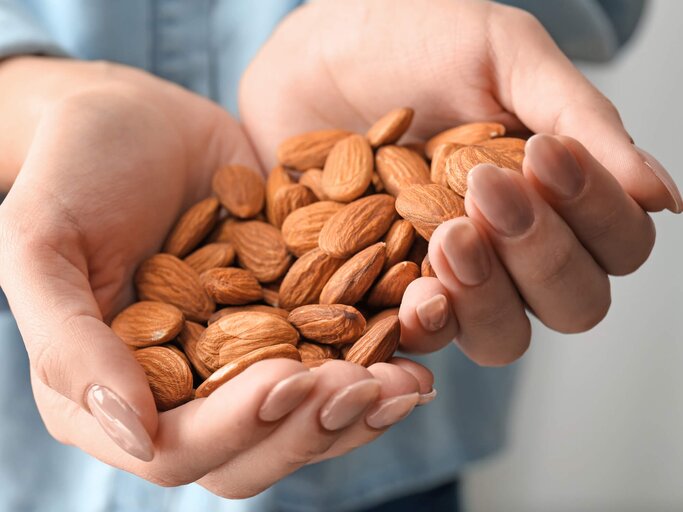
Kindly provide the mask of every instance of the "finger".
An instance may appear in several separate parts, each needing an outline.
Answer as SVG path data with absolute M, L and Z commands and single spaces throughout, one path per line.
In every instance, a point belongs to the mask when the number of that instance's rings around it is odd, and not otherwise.
M 399 312 L 399 318 L 401 322 L 401 349 L 411 352 L 427 353 L 439 350 L 453 341 L 458 331 L 458 325 L 448 300 L 448 292 L 442 284 L 436 278 L 422 277 L 410 283 L 403 296 Z
M 436 395 L 434 388 L 434 376 L 428 368 L 412 360 L 401 357 L 393 357 L 387 362 L 389 363 L 398 366 L 413 375 L 414 378 L 418 381 L 419 387 L 419 391 L 421 396 L 420 401 L 420 405 L 432 400 Z
M 485 229 L 498 255 L 527 303 L 541 321 L 553 329 L 563 332 L 581 332 L 594 326 L 605 316 L 610 304 L 610 285 L 607 275 L 580 243 L 566 224 L 519 173 L 486 164 L 476 166 L 468 176 L 468 189 L 465 204 L 468 215 Z
M 531 331 L 530 325 L 524 309 L 524 305 L 515 287 L 484 234 L 471 219 L 462 217 L 445 222 L 434 231 L 429 246 L 429 258 L 439 280 L 448 292 L 448 298 L 460 327 L 457 337 L 457 344 L 467 356 L 480 365 L 493 366 L 508 364 L 521 356 L 529 346 Z
M 581 142 L 617 179 L 623 188 L 647 211 L 657 211 L 666 208 L 679 214 L 683 206 L 683 200 L 672 178 L 658 162 L 634 146 L 615 107 L 591 84 L 560 50 L 542 26 L 534 17 L 522 10 L 507 8 L 491 9 L 491 50 L 499 79 L 497 95 L 505 108 L 514 113 L 533 131 L 571 136 Z
M 579 240 L 606 272 L 615 275 L 622 275 L 635 271 L 649 256 L 655 241 L 655 229 L 652 220 L 642 209 L 621 187 L 615 178 L 577 141 L 568 137 L 555 137 L 547 135 L 536 135 L 529 140 L 526 146 L 526 155 L 524 163 L 524 173 L 542 196 L 566 222 Z

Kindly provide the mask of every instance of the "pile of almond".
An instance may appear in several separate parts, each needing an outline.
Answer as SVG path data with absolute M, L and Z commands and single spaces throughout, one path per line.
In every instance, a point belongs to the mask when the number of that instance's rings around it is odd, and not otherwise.
M 139 301 L 125 309 L 112 321 L 112 328 L 132 349 L 147 375 L 158 409 L 169 410 L 195 397 L 204 397 L 252 364 L 266 358 L 292 358 L 313 368 L 331 359 L 343 359 L 366 366 L 390 359 L 398 346 L 401 332 L 396 310 L 408 284 L 421 275 L 434 275 L 427 257 L 427 242 L 439 223 L 465 214 L 463 201 L 469 169 L 484 162 L 521 171 L 525 140 L 506 137 L 504 126 L 496 123 L 469 123 L 440 133 L 425 143 L 396 144 L 412 122 L 413 110 L 401 107 L 386 114 L 364 136 L 341 130 L 321 130 L 295 136 L 281 143 L 277 154 L 280 163 L 264 182 L 257 171 L 236 164 L 219 169 L 213 179 L 214 196 L 197 203 L 181 216 L 168 236 L 162 251 L 143 262 L 134 277 Z

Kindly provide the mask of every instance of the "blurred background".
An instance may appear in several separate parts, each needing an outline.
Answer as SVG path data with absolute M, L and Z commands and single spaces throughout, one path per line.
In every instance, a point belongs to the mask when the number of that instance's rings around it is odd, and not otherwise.
M 465 491 L 468 512 L 503 510 L 507 512 L 564 511 L 683 511 L 683 268 L 683 217 L 665 213 L 654 215 L 659 238 L 651 258 L 635 275 L 612 280 L 613 306 L 606 320 L 589 333 L 571 336 L 556 334 L 536 323 L 532 348 L 521 363 L 507 451 L 491 460 L 479 463 L 466 475 Z M 621 55 L 612 64 L 582 67 L 591 80 L 616 104 L 636 144 L 654 154 L 672 174 L 681 187 L 683 183 L 683 57 L 682 2 L 671 0 L 652 0 L 636 33 Z

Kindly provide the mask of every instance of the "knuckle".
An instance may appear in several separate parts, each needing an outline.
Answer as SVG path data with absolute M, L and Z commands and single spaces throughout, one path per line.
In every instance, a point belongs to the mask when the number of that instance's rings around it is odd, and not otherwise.
M 280 455 L 284 465 L 292 470 L 292 471 L 308 463 L 329 449 L 338 437 L 337 433 L 319 433 L 311 438 L 307 439 L 307 443 L 298 445 L 290 449 L 286 450 Z
M 38 341 L 34 340 L 31 351 L 29 353 L 31 364 L 36 376 L 48 387 L 56 391 L 61 392 L 69 378 L 69 372 L 60 354 L 59 350 L 56 350 L 59 345 L 45 340 Z
M 574 242 L 569 236 L 561 237 L 553 244 L 539 261 L 538 265 L 531 275 L 531 281 L 544 287 L 550 286 L 567 277 L 569 271 L 573 265 L 576 253 Z

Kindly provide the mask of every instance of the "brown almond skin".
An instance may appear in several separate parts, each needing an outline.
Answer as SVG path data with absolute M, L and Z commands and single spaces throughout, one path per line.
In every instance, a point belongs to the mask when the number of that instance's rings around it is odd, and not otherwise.
M 192 398 L 193 388 L 192 372 L 185 360 L 177 353 L 166 347 L 149 347 L 140 349 L 134 352 L 134 356 L 145 372 L 158 410 L 165 411 L 178 407 Z
M 429 258 L 428 253 L 423 259 L 421 265 L 421 277 L 432 277 L 436 278 L 437 276 L 431 264 Z
M 400 323 L 397 316 L 390 316 L 379 321 L 371 328 L 359 339 L 353 344 L 346 354 L 345 360 L 367 367 L 379 362 L 385 362 L 391 358 L 397 349 L 400 341 Z
M 305 305 L 318 302 L 322 290 L 332 275 L 344 264 L 345 260 L 330 257 L 317 247 L 306 253 L 293 264 L 284 278 L 279 289 L 279 301 L 280 307 L 289 310 Z
M 359 301 L 370 288 L 382 270 L 386 256 L 386 246 L 382 241 L 361 251 L 341 266 L 330 278 L 322 290 L 319 301 L 322 304 L 342 304 L 353 305 Z
M 313 168 L 304 172 L 299 180 L 299 184 L 303 185 L 309 188 L 320 201 L 325 201 L 330 199 L 324 191 L 322 184 L 323 171 L 317 168 Z
M 181 216 L 168 236 L 164 245 L 163 252 L 169 253 L 182 258 L 195 248 L 200 241 L 206 237 L 213 228 L 218 220 L 220 205 L 218 199 L 211 197 L 198 202 L 194 205 Z
M 337 142 L 328 155 L 323 170 L 323 178 L 322 183 L 325 194 L 332 200 L 343 202 L 349 202 L 361 197 L 371 182 L 374 165 L 372 150 L 366 138 L 358 134 L 354 134 Z
M 340 304 L 312 304 L 296 308 L 288 315 L 288 320 L 300 333 L 303 337 L 323 344 L 341 344 L 350 343 L 358 339 L 365 329 L 366 321 L 360 312 L 351 306 Z
M 372 328 L 380 321 L 388 317 L 393 316 L 397 316 L 399 312 L 399 307 L 393 307 L 381 311 L 368 318 L 365 331 L 366 332 Z M 345 351 L 348 352 L 348 350 Z
M 394 206 L 395 201 L 392 196 L 384 194 L 375 194 L 357 200 L 347 205 L 332 216 L 324 225 L 319 236 L 319 247 L 330 256 L 337 258 L 347 258 L 378 241 L 389 229 L 395 217 L 396 212 Z
M 471 169 L 477 165 L 487 163 L 503 168 L 507 168 L 521 172 L 521 162 L 515 156 L 505 152 L 501 152 L 494 149 L 480 146 L 470 146 L 459 149 L 446 159 L 445 166 L 445 175 L 448 186 L 460 196 L 464 197 L 467 191 L 467 178 Z
M 275 217 L 276 213 L 274 212 L 275 198 L 275 194 L 283 187 L 289 185 L 296 183 L 295 182 L 286 169 L 281 166 L 275 166 L 268 176 L 266 183 L 266 195 L 265 208 L 266 218 L 270 221 Z
M 266 359 L 281 358 L 285 358 L 300 361 L 301 357 L 297 348 L 290 344 L 278 344 L 256 349 L 226 364 L 211 375 L 196 389 L 195 398 L 203 398 L 207 397 L 219 387 L 227 382 L 255 363 Z
M 449 156 L 459 149 L 465 147 L 464 145 L 453 143 L 444 143 L 446 144 L 441 144 L 436 147 L 433 154 L 430 167 L 430 176 L 431 182 L 445 186 L 448 186 L 446 179 L 446 170 L 445 172 L 446 161 Z
M 435 184 L 427 185 L 413 185 L 403 190 L 396 201 L 396 209 L 403 218 L 411 223 L 417 232 L 428 241 L 435 229 L 442 223 L 450 219 L 465 215 L 464 200 L 447 187 Z
M 375 308 L 386 308 L 400 305 L 404 293 L 409 284 L 420 276 L 420 269 L 414 262 L 408 261 L 403 261 L 394 265 L 385 272 L 377 281 L 370 290 L 366 300 L 368 306 Z
M 185 321 L 183 313 L 174 305 L 153 301 L 141 301 L 128 306 L 115 317 L 111 324 L 112 331 L 128 345 L 139 348 L 163 344 L 175 338 L 182 329 Z
M 435 150 L 438 145 L 446 143 L 457 143 L 466 146 L 477 144 L 487 140 L 505 135 L 505 126 L 499 123 L 483 122 L 465 124 L 443 131 L 428 140 L 425 147 L 425 152 L 428 158 L 432 158 Z
M 399 219 L 394 222 L 384 238 L 386 245 L 386 259 L 384 265 L 384 271 L 401 261 L 406 259 L 415 239 L 415 230 L 409 222 L 403 219 Z
M 388 144 L 392 144 L 399 140 L 402 135 L 408 130 L 412 121 L 414 114 L 413 109 L 406 107 L 393 109 L 376 121 L 366 133 L 366 137 L 373 148 Z
M 290 311 L 277 307 L 260 304 L 252 304 L 250 305 L 225 307 L 218 310 L 214 313 L 208 321 L 209 325 L 215 322 L 222 317 L 241 312 L 250 311 L 262 312 L 279 316 L 282 318 L 287 319 Z
M 404 188 L 414 184 L 426 184 L 430 183 L 430 171 L 428 166 L 424 159 L 418 154 L 408 148 L 397 146 L 384 146 L 377 151 L 376 158 L 376 168 L 387 192 L 396 197 Z
M 477 145 L 505 152 L 509 151 L 514 152 L 518 151 L 525 152 L 526 139 L 511 137 L 499 137 L 497 138 L 491 139 L 478 143 Z
M 205 329 L 205 327 L 195 322 L 185 322 L 184 326 L 177 338 L 177 343 L 181 346 L 193 369 L 202 380 L 207 378 L 212 373 L 197 355 L 197 345 L 198 341 Z
M 284 241 L 287 247 L 295 256 L 299 257 L 311 250 L 318 247 L 318 240 L 320 232 L 327 221 L 336 213 L 344 207 L 342 203 L 331 201 L 320 201 L 300 208 L 292 212 L 285 220 L 281 228 Z
M 340 350 L 333 345 L 325 345 L 304 341 L 297 346 L 300 353 L 302 362 L 305 364 L 310 361 L 325 360 L 325 361 L 339 358 L 340 354 Z
M 200 281 L 199 275 L 186 263 L 176 257 L 169 254 L 156 254 L 143 262 L 137 270 L 134 279 L 139 299 L 163 302 L 173 305 L 180 309 L 188 320 L 204 322 L 209 318 L 215 309 L 215 304 L 205 291 Z
M 187 264 L 200 274 L 209 269 L 229 266 L 233 263 L 235 256 L 234 248 L 229 243 L 209 243 L 188 255 L 184 260 Z
M 318 130 L 296 135 L 287 139 L 280 144 L 277 151 L 277 158 L 281 165 L 294 168 L 300 171 L 304 171 L 311 168 L 322 168 L 330 151 L 338 141 L 352 134 L 346 130 L 332 129 L 328 130 Z
M 317 198 L 313 192 L 307 187 L 298 183 L 288 185 L 284 185 L 275 193 L 272 204 L 268 209 L 269 214 L 268 219 L 270 223 L 279 228 L 281 227 L 285 219 L 293 212 L 298 209 L 316 202 Z
M 263 178 L 258 172 L 243 165 L 229 165 L 220 169 L 214 174 L 212 184 L 214 192 L 218 197 L 221 203 L 232 215 L 243 219 L 250 218 L 258 214 L 263 207 L 265 198 L 265 186 Z
M 250 271 L 239 268 L 214 268 L 208 270 L 201 274 L 200 278 L 203 285 L 209 296 L 218 304 L 233 305 L 240 305 L 252 303 L 263 299 L 263 292 L 261 286 L 258 281 Z
M 263 285 L 263 301 L 268 305 L 275 308 L 280 308 L 279 285 L 274 283 L 270 283 Z

